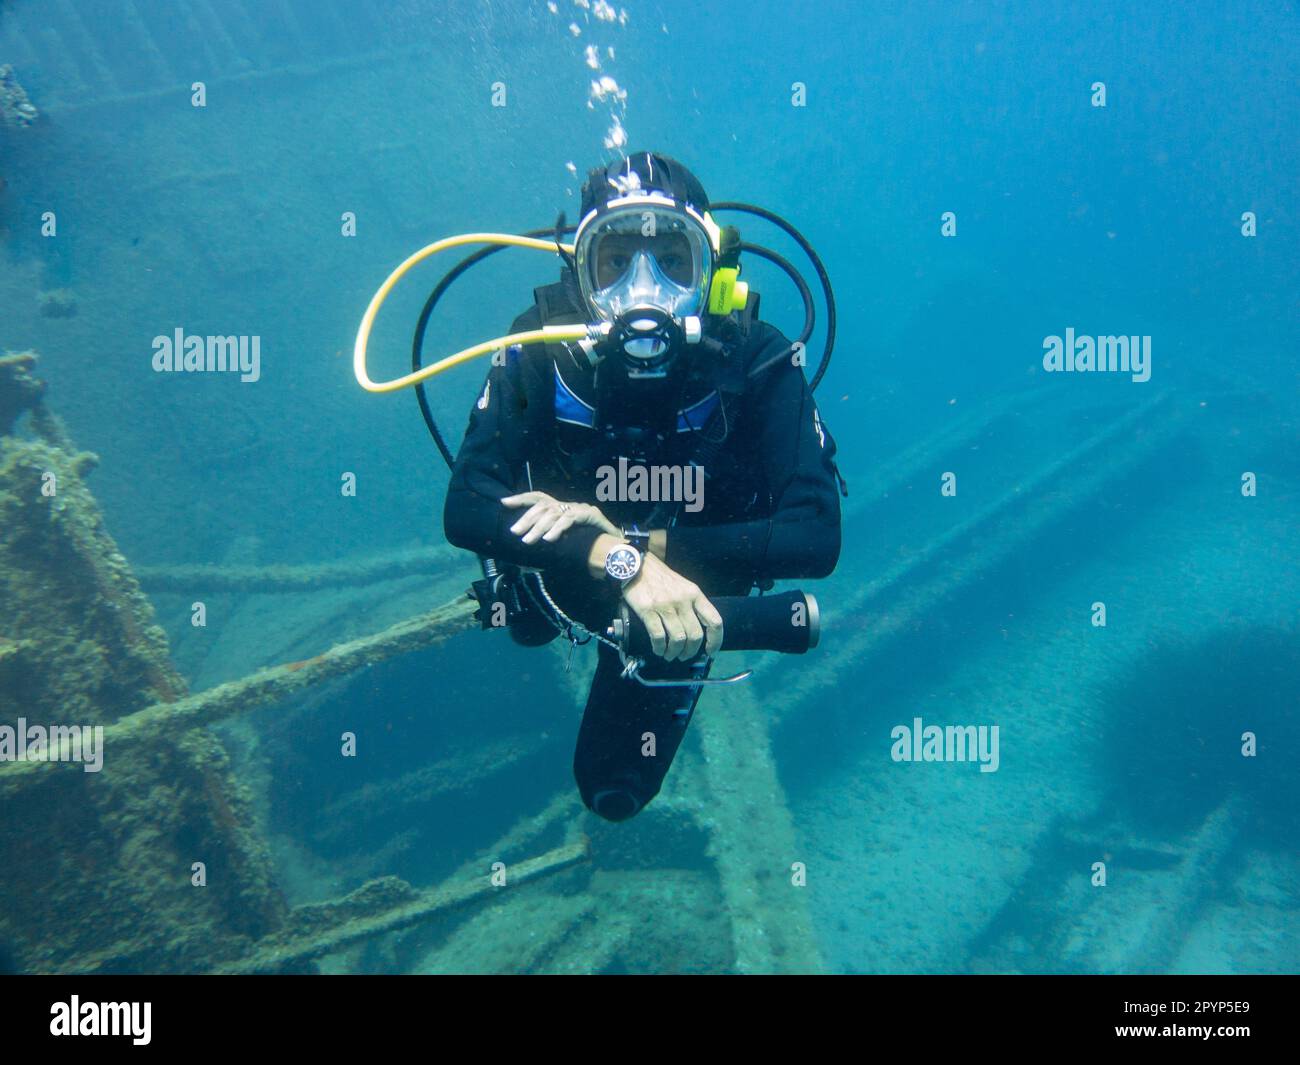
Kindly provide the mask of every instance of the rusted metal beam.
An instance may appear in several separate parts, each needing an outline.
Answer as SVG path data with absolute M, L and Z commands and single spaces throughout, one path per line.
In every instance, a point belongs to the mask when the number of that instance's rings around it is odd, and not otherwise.
M 152 591 L 191 594 L 197 590 L 260 594 L 280 592 L 313 591 L 326 587 L 362 585 L 414 575 L 426 575 L 438 571 L 438 567 L 462 560 L 464 554 L 448 546 L 402 551 L 337 562 L 307 565 L 223 566 L 196 564 L 137 566 L 135 572 L 142 585 Z
M 432 611 L 400 622 L 378 633 L 335 646 L 314 658 L 269 668 L 170 703 L 158 703 L 123 717 L 104 729 L 103 744 L 105 763 L 121 755 L 132 745 L 218 722 L 284 699 L 312 685 L 371 666 L 392 657 L 422 649 L 475 626 L 473 601 L 463 596 Z M 31 762 L 13 762 L 0 766 L 0 795 L 42 772 L 81 771 L 81 766 Z
M 509 865 L 507 886 L 496 887 L 488 875 L 419 892 L 412 898 L 379 912 L 353 918 L 314 934 L 287 941 L 263 941 L 254 952 L 242 959 L 218 967 L 216 971 L 223 974 L 272 972 L 331 954 L 378 935 L 403 929 L 467 904 L 498 893 L 508 893 L 524 883 L 562 870 L 587 859 L 588 849 L 585 839 L 555 849 L 537 857 Z

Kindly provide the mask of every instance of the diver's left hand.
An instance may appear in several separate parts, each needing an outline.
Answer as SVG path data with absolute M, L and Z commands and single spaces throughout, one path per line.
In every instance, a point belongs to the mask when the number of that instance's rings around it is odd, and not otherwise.
M 595 505 L 582 503 L 563 503 L 543 492 L 531 491 L 502 498 L 501 502 L 508 507 L 526 507 L 530 508 L 511 526 L 510 531 L 520 536 L 524 544 L 534 544 L 540 539 L 554 543 L 569 528 L 575 525 L 591 525 L 613 536 L 622 537 L 622 531 L 610 522 Z

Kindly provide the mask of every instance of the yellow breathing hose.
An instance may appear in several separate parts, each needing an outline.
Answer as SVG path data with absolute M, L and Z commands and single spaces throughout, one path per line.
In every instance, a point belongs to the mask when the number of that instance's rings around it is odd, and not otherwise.
M 370 333 L 378 311 L 398 281 L 415 265 L 443 250 L 467 244 L 496 244 L 556 252 L 556 241 L 495 233 L 469 233 L 442 239 L 426 246 L 410 256 L 393 271 L 372 297 L 360 324 L 354 347 L 354 373 L 360 386 L 370 392 L 383 393 L 401 390 L 474 358 L 514 345 L 583 340 L 590 334 L 587 325 L 550 326 L 500 337 L 471 346 L 446 357 L 431 365 L 389 381 L 375 382 L 368 376 L 366 361 Z M 566 252 L 573 254 L 573 245 L 559 245 Z

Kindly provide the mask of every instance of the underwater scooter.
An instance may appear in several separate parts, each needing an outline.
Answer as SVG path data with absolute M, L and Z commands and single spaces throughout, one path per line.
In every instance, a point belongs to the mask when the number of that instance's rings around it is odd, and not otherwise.
M 596 639 L 618 652 L 624 664 L 624 674 L 646 686 L 683 686 L 729 684 L 748 678 L 752 669 L 728 677 L 685 680 L 654 680 L 640 676 L 640 669 L 653 653 L 652 640 L 642 621 L 620 600 L 613 618 L 601 633 L 592 630 L 565 614 L 548 592 L 538 571 L 524 570 L 514 579 L 508 579 L 491 559 L 483 559 L 484 578 L 474 583 L 470 595 L 480 604 L 476 616 L 483 629 L 507 627 L 516 643 L 534 647 L 551 641 L 559 632 L 577 646 Z M 821 624 L 819 603 L 811 593 L 788 591 L 780 594 L 759 596 L 718 596 L 709 598 L 723 620 L 723 641 L 719 651 L 772 651 L 789 654 L 803 654 L 819 645 Z
M 709 599 L 722 617 L 724 633 L 721 650 L 744 651 L 773 651 L 790 654 L 803 654 L 817 646 L 820 638 L 820 613 L 816 597 L 801 591 L 790 591 L 780 594 L 756 597 L 742 596 L 720 596 Z M 643 660 L 653 653 L 650 636 L 643 623 L 630 611 L 625 603 L 620 603 L 618 614 L 604 634 L 617 644 L 626 658 L 635 657 Z
M 404 260 L 375 292 L 363 316 L 354 345 L 354 375 L 364 390 L 380 393 L 414 387 L 426 426 L 450 469 L 455 460 L 435 424 L 424 388 L 426 380 L 473 359 L 526 345 L 554 343 L 577 346 L 595 366 L 616 356 L 628 377 L 661 377 L 661 357 L 681 345 L 711 344 L 698 317 L 675 318 L 657 307 L 636 307 L 606 322 L 551 326 L 486 340 L 423 367 L 422 352 L 426 329 L 434 308 L 449 286 L 472 266 L 506 247 L 522 247 L 556 253 L 571 265 L 575 247 L 562 243 L 562 237 L 574 231 L 561 214 L 553 228 L 521 234 L 473 233 L 446 238 L 426 246 Z M 688 686 L 733 683 L 752 675 L 749 669 L 730 677 L 686 680 L 651 680 L 638 674 L 652 648 L 644 627 L 623 603 L 604 633 L 594 632 L 566 615 L 548 594 L 539 572 L 523 570 L 513 581 L 489 558 L 480 558 L 485 578 L 475 582 L 471 593 L 480 605 L 477 616 L 484 628 L 499 627 L 502 612 L 517 643 L 540 644 L 561 633 L 575 645 L 596 639 L 617 650 L 625 664 L 624 675 L 648 686 Z M 453 267 L 432 291 L 418 320 L 412 348 L 412 372 L 382 383 L 370 379 L 366 361 L 369 336 L 379 309 L 397 283 L 417 264 L 446 249 L 473 244 L 488 244 Z M 803 653 L 816 646 L 820 633 L 820 615 L 815 598 L 798 591 L 774 596 L 712 598 L 724 621 L 724 649 Z M 747 283 L 739 281 L 741 252 L 753 253 L 781 268 L 798 288 L 805 310 L 804 328 L 790 347 L 749 372 L 752 378 L 804 348 L 815 326 L 815 308 L 806 282 L 789 262 L 769 249 L 742 242 L 735 226 L 718 227 L 707 217 L 717 239 L 719 255 L 707 296 L 707 313 L 724 316 L 747 308 L 756 315 L 757 293 L 751 302 Z M 809 387 L 815 389 L 827 370 L 835 338 L 836 317 L 834 297 L 824 266 L 810 244 L 792 225 L 773 212 L 743 202 L 714 203 L 712 210 L 735 210 L 752 214 L 778 225 L 802 248 L 817 272 L 827 307 L 827 334 L 821 361 Z

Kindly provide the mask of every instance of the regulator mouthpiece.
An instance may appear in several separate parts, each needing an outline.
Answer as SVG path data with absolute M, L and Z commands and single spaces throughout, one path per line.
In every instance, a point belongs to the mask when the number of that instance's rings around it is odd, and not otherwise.
M 694 315 L 678 319 L 660 307 L 645 305 L 632 308 L 604 326 L 603 336 L 587 348 L 589 356 L 596 362 L 615 355 L 621 361 L 630 377 L 663 377 L 678 352 L 684 347 L 698 343 L 703 335 L 700 319 Z

